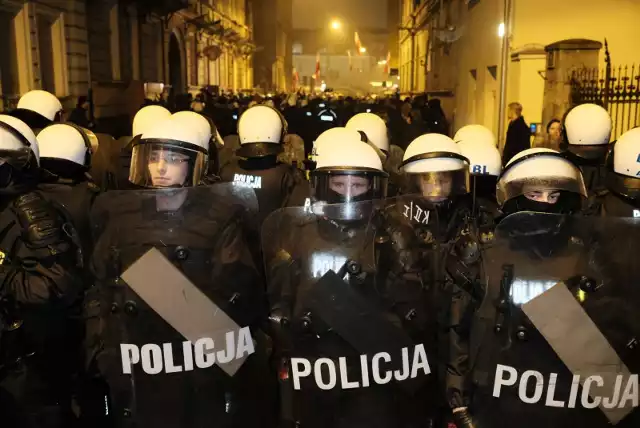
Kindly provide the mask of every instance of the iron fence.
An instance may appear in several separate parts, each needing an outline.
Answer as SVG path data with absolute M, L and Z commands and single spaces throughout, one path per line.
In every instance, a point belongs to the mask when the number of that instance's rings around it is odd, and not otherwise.
M 602 106 L 608 110 L 613 120 L 612 140 L 616 139 L 623 133 L 640 125 L 640 65 L 612 66 L 609 54 L 607 49 L 606 54 L 606 66 L 603 70 L 597 69 L 582 69 L 573 71 L 570 76 L 571 90 L 571 106 L 587 103 L 594 103 Z

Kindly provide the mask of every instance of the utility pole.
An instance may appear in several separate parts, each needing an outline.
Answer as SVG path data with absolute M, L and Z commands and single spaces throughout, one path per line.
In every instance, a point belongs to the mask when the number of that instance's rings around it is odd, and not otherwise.
M 502 53 L 500 78 L 500 86 L 499 112 L 498 117 L 498 140 L 500 143 L 500 148 L 504 148 L 505 140 L 505 116 L 507 105 L 506 107 L 508 65 L 510 56 L 510 38 L 512 33 L 511 12 L 511 0 L 504 0 L 504 34 L 502 38 Z

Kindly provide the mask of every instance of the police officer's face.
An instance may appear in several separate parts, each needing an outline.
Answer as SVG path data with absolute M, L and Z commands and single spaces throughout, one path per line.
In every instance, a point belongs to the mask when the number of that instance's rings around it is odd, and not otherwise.
M 432 175 L 421 177 L 420 181 L 420 185 L 423 196 L 428 200 L 432 202 L 441 202 L 445 200 L 450 196 L 453 186 L 453 180 L 451 176 L 447 174 L 435 174 L 437 175 Z
M 525 195 L 526 198 L 533 201 L 546 203 L 553 204 L 557 203 L 561 192 L 551 190 L 553 191 L 534 191 L 526 192 Z
M 149 170 L 153 186 L 166 187 L 180 185 L 184 185 L 188 171 L 188 163 L 189 157 L 185 154 L 164 150 L 153 150 L 149 159 Z
M 329 186 L 331 190 L 343 196 L 356 197 L 366 193 L 370 187 L 370 183 L 368 178 L 356 176 L 343 175 L 341 176 L 334 176 L 330 178 Z

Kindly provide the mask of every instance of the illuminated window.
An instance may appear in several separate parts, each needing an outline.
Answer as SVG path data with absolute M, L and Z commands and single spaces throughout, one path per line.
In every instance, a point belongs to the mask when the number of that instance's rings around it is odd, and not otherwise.
M 297 42 L 293 44 L 292 50 L 294 55 L 301 55 L 303 52 L 303 45 L 300 43 Z

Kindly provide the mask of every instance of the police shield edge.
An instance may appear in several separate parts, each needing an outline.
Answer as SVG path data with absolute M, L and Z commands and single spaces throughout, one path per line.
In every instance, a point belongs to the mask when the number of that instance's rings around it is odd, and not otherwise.
M 483 256 L 488 280 L 484 298 L 478 310 L 471 337 L 475 370 L 473 379 L 477 388 L 472 401 L 473 413 L 482 426 L 559 427 L 573 426 L 590 427 L 630 427 L 639 425 L 638 390 L 640 319 L 637 309 L 639 303 L 637 258 L 640 233 L 640 221 L 631 219 L 587 218 L 524 212 L 509 216 L 499 224 L 494 243 L 486 248 Z
M 413 334 L 408 322 L 386 298 L 391 294 L 379 262 L 385 253 L 383 247 L 391 244 L 385 230 L 384 210 L 400 202 L 394 199 L 282 209 L 271 214 L 263 223 L 262 238 L 268 284 L 270 331 L 274 339 L 275 357 L 280 375 L 281 414 L 284 421 L 304 427 L 335 426 L 426 426 L 429 418 L 412 415 L 429 406 L 410 403 L 420 394 L 427 379 L 432 378 L 428 347 Z M 408 420 L 422 420 L 418 425 L 404 424 Z M 402 307 L 404 302 L 396 302 L 396 307 Z
M 100 374 L 110 386 L 109 406 L 118 424 L 130 419 L 143 426 L 200 426 L 214 417 L 223 427 L 228 422 L 235 407 L 241 408 L 248 392 L 236 385 L 239 378 L 246 384 L 246 368 L 260 351 L 254 328 L 261 316 L 262 284 L 243 244 L 243 220 L 258 208 L 254 192 L 227 184 L 189 188 L 108 192 L 97 198 L 91 215 L 96 244 L 92 262 L 96 273 L 101 326 L 96 333 L 88 323 L 89 334 L 97 335 L 103 346 L 88 351 L 93 355 Z

